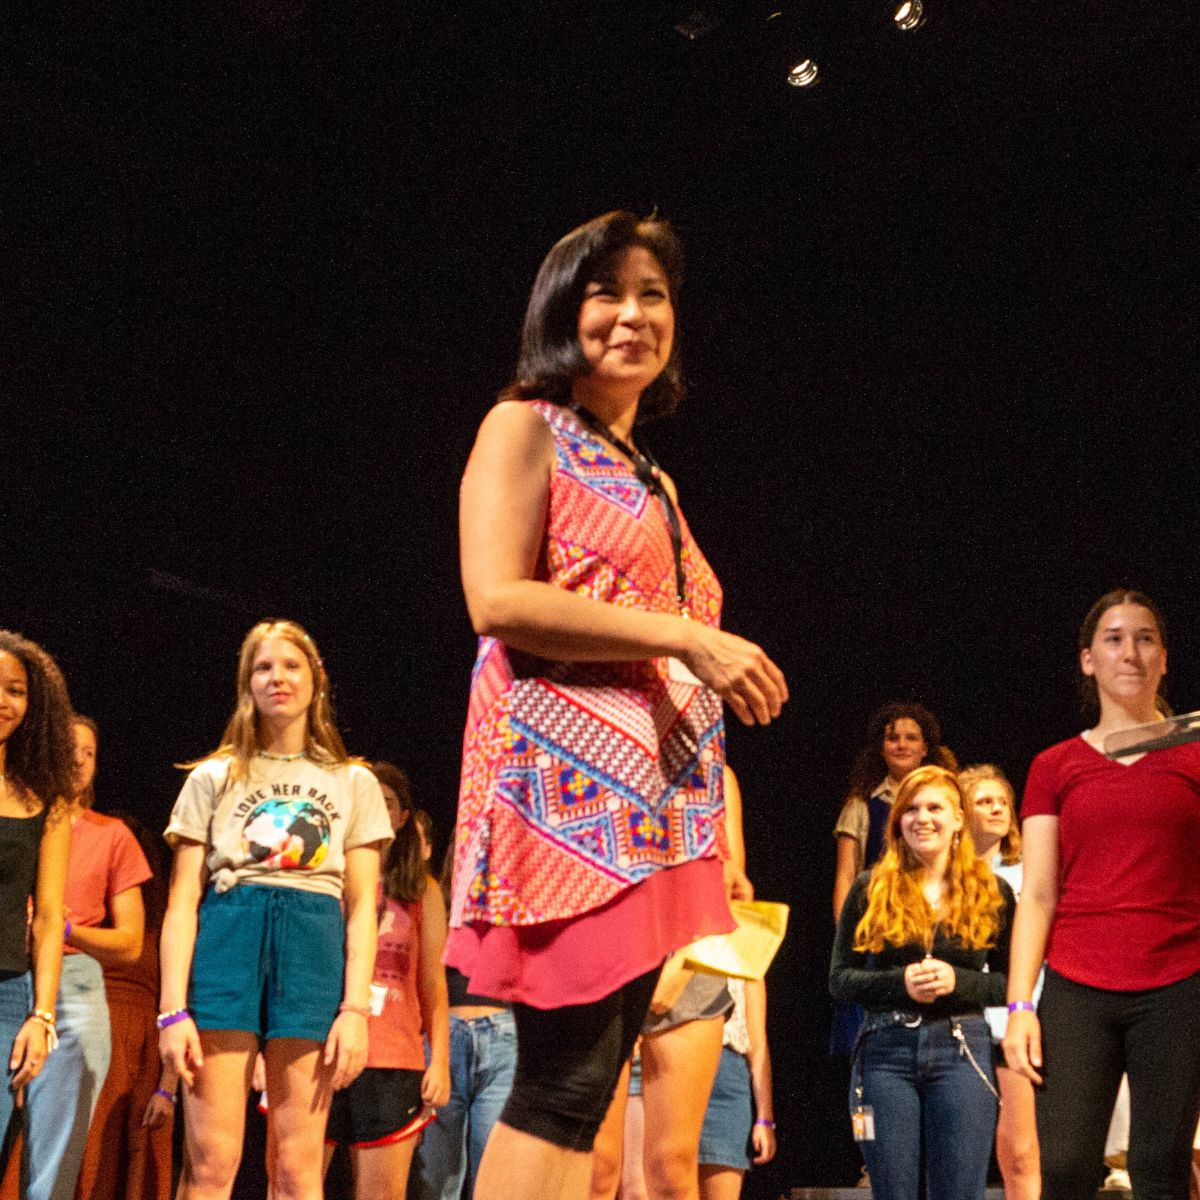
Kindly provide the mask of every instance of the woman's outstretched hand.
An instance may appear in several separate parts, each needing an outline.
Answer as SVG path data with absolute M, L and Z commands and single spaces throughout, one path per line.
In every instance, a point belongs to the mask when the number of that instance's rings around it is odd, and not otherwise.
M 1037 1086 L 1044 1082 L 1040 1070 L 1043 1065 L 1040 1022 L 1036 1013 L 1025 1011 L 1010 1012 L 1003 1047 L 1005 1059 L 1009 1068 L 1024 1076 Z
M 707 686 L 723 698 L 743 725 L 766 724 L 778 717 L 788 697 L 787 685 L 782 672 L 758 645 L 736 635 L 696 622 L 691 622 L 692 647 L 685 656 L 685 664 Z

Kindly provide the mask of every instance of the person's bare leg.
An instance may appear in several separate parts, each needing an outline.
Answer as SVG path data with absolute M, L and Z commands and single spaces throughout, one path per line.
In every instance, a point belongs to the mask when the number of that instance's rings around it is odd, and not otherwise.
M 704 1164 L 699 1167 L 699 1186 L 701 1200 L 739 1200 L 743 1185 L 745 1172 L 728 1166 Z
M 716 1017 L 688 1022 L 642 1040 L 643 1092 L 645 1119 L 645 1145 L 644 1158 L 647 1186 L 651 1200 L 699 1200 L 698 1148 L 703 1121 L 721 1055 L 724 1017 Z
M 246 1100 L 248 1096 L 254 1055 L 257 1050 L 257 1037 L 248 1031 L 203 1031 L 199 1034 L 205 1065 L 197 1072 L 195 1085 L 188 1090 L 184 1106 L 185 1124 L 185 1157 L 176 1200 L 229 1200 L 242 1154 Z
M 333 1068 L 322 1063 L 323 1045 L 307 1039 L 279 1038 L 268 1043 L 264 1054 L 274 1147 L 274 1176 L 270 1184 L 273 1200 L 322 1200 L 322 1180 L 325 1131 L 332 1092 L 331 1083 Z
M 644 1167 L 644 1143 L 645 1119 L 643 1098 L 640 1093 L 629 1097 L 626 1109 L 622 1171 L 619 1200 L 649 1200 Z
M 474 1190 L 474 1200 L 515 1200 L 519 1197 L 536 1197 L 540 1200 L 587 1200 L 591 1182 L 592 1152 L 566 1149 L 501 1122 L 495 1125 L 484 1152 Z
M 614 1200 L 621 1180 L 625 1117 L 631 1064 L 626 1062 L 619 1077 L 616 1089 L 607 1113 L 598 1133 L 594 1144 L 590 1195 L 592 1200 Z
M 389 1145 L 351 1150 L 355 1200 L 405 1200 L 411 1165 L 420 1134 Z
M 996 1153 L 1003 1180 L 1006 1200 L 1039 1200 L 1041 1192 L 1040 1164 L 1035 1113 L 1035 1096 L 1032 1083 L 1016 1072 L 1004 1067 L 997 1067 L 996 1075 L 1001 1101 L 996 1137 Z

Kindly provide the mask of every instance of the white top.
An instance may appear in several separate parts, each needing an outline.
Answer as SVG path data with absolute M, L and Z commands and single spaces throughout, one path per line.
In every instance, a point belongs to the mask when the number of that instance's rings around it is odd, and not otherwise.
M 378 780 L 359 762 L 324 767 L 306 758 L 286 761 L 253 758 L 247 778 L 229 783 L 231 759 L 219 756 L 201 762 L 190 773 L 175 804 L 164 836 L 173 847 L 182 839 L 206 845 L 206 861 L 218 893 L 243 882 L 288 887 L 341 899 L 346 850 L 392 839 L 393 832 Z

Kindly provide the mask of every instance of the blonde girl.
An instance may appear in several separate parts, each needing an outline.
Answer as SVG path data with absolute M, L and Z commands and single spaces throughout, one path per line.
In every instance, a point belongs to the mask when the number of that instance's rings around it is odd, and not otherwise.
M 176 854 L 161 946 L 160 1051 L 184 1082 L 186 1156 L 180 1194 L 191 1200 L 225 1200 L 231 1191 L 241 1154 L 245 1105 L 256 1053 L 262 1043 L 278 1157 L 272 1183 L 274 1200 L 320 1200 L 322 1143 L 332 1093 L 356 1079 L 366 1059 L 371 976 L 376 944 L 376 897 L 381 849 L 393 834 L 378 782 L 365 765 L 349 758 L 333 721 L 326 670 L 308 633 L 291 621 L 263 621 L 251 630 L 242 644 L 237 673 L 237 704 L 218 749 L 192 767 L 165 833 Z

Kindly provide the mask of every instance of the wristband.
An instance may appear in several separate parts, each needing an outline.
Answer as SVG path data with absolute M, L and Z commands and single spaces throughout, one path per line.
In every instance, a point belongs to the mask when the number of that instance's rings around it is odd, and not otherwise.
M 1034 1005 L 1031 1001 L 1023 1000 L 1019 1000 L 1008 1003 L 1007 1007 L 1007 1011 L 1011 1014 L 1024 1011 L 1035 1013 L 1036 1009 Z
M 776 1130 L 776 1124 L 774 1120 L 766 1118 L 759 1118 L 755 1120 L 754 1125 L 763 1127 L 772 1131 Z
M 365 1019 L 369 1019 L 371 1014 L 369 1007 L 356 1005 L 344 1001 L 339 1004 L 338 1009 L 339 1013 L 348 1012 L 356 1014 L 361 1016 Z
M 175 1094 L 161 1087 L 157 1087 L 153 1094 L 161 1097 L 168 1101 L 173 1105 L 177 1105 L 178 1099 Z
M 66 918 L 64 922 L 64 942 L 68 942 L 72 935 L 73 927 L 70 918 Z
M 47 1053 L 52 1053 L 59 1047 L 59 1038 L 57 1033 L 55 1013 L 45 1010 L 35 1010 L 30 1012 L 26 1020 L 35 1020 L 42 1024 L 46 1035 Z
M 156 1025 L 159 1030 L 164 1030 L 170 1026 L 185 1020 L 191 1019 L 191 1015 L 186 1008 L 182 1008 L 161 1013 L 156 1017 Z

